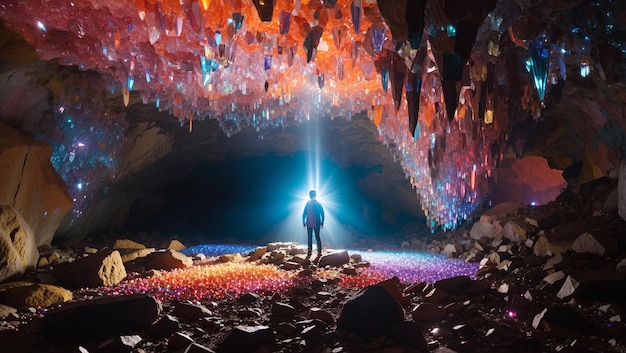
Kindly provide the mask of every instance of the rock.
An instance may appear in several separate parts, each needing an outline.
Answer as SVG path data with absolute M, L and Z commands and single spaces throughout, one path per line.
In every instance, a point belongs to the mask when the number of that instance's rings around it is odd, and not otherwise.
M 350 262 L 350 256 L 346 250 L 340 250 L 329 253 L 325 254 L 320 258 L 319 263 L 320 267 L 330 266 L 335 267 L 339 267 Z
M 472 281 L 471 277 L 465 276 L 456 276 L 439 280 L 434 283 L 434 287 L 442 290 L 451 295 L 456 295 L 462 292 Z
M 483 222 L 481 217 L 481 221 L 474 223 L 470 231 L 470 237 L 473 239 L 479 240 L 484 237 L 491 238 L 495 238 L 496 234 L 494 228 L 493 223 Z
M 260 259 L 267 251 L 267 248 L 265 247 L 257 247 L 249 256 L 249 260 L 252 261 L 256 261 Z
M 542 235 L 538 239 L 533 246 L 533 252 L 535 256 L 545 257 L 546 256 L 556 255 L 565 252 L 561 247 L 552 245 L 546 236 Z
M 425 323 L 438 322 L 445 318 L 447 314 L 445 310 L 437 305 L 426 302 L 423 302 L 419 304 L 412 310 L 411 315 L 414 320 L 418 322 Z
M 603 270 L 594 270 L 576 274 L 576 278 L 579 284 L 575 289 L 574 294 L 576 298 L 582 298 L 587 300 L 606 301 L 619 301 L 626 297 L 626 276 L 621 273 L 608 272 Z
M 276 302 L 272 304 L 271 314 L 278 317 L 291 317 L 295 316 L 296 312 L 295 308 L 292 305 L 284 303 L 278 302 Z
M 559 213 L 555 211 L 549 211 L 532 216 L 528 216 L 525 218 L 525 222 L 536 228 L 540 230 L 546 230 L 555 227 L 561 223 L 561 217 Z
M 548 275 L 543 278 L 543 281 L 549 284 L 553 284 L 559 281 L 565 277 L 565 275 L 563 271 L 557 271 L 559 272 L 555 272 Z
M 15 308 L 20 308 L 25 306 L 32 307 L 48 307 L 58 303 L 66 302 L 73 299 L 72 292 L 64 288 L 53 285 L 25 282 L 11 282 L 0 285 L 0 302 Z
M 325 323 L 330 324 L 334 323 L 334 317 L 331 312 L 328 311 L 323 309 L 317 308 L 311 308 L 309 312 L 309 319 L 317 319 L 322 321 Z
M 503 202 L 496 205 L 490 209 L 484 212 L 483 215 L 492 217 L 495 219 L 503 219 L 508 217 L 517 215 L 519 210 L 525 206 L 521 203 L 512 201 L 510 202 Z
M 262 348 L 272 346 L 276 340 L 273 330 L 266 326 L 248 326 L 238 325 L 218 339 L 216 346 L 219 353 L 244 353 L 258 351 Z
M 164 338 L 169 337 L 173 334 L 181 329 L 181 325 L 177 318 L 169 314 L 162 317 L 151 326 L 150 330 L 151 334 L 155 336 Z
M 17 309 L 13 307 L 2 304 L 0 304 L 0 319 L 3 319 L 11 315 L 13 315 L 17 313 Z
M 484 292 L 490 289 L 491 287 L 491 282 L 487 280 L 481 279 L 480 279 L 472 281 L 467 287 L 466 286 L 465 293 L 472 295 L 470 294 L 476 294 Z
M 567 276 L 562 286 L 557 294 L 557 297 L 561 299 L 567 298 L 573 294 L 578 286 L 579 286 L 579 282 L 578 282 L 570 276 Z
M 582 335 L 587 335 L 592 333 L 593 326 L 577 309 L 567 306 L 562 307 L 554 307 L 545 309 L 541 313 L 537 315 L 533 321 L 533 327 L 538 328 L 540 324 L 544 324 L 542 326 L 545 331 L 556 337 L 578 339 L 582 333 Z
M 526 239 L 525 231 L 521 227 L 516 224 L 512 222 L 507 222 L 503 228 L 502 234 L 503 238 L 510 240 L 512 242 L 520 242 Z
M 191 267 L 193 264 L 193 260 L 189 257 L 177 251 L 171 250 L 166 250 L 164 251 L 158 251 L 150 254 L 145 257 L 145 268 L 148 269 L 166 270 L 181 269 L 185 269 Z
M 51 146 L 44 142 L 37 141 L 18 131 L 0 122 L 0 169 L 2 177 L 0 177 L 0 205 L 6 205 L 23 219 L 33 233 L 23 233 L 25 250 L 29 251 L 23 255 L 31 255 L 30 250 L 33 243 L 35 248 L 42 245 L 49 245 L 64 216 L 74 205 L 64 182 L 54 169 L 50 161 L 52 150 Z M 35 266 L 39 256 L 35 255 L 35 259 L 28 258 L 28 262 L 31 266 Z M 0 252 L 0 261 L 4 255 Z M 10 230 L 4 230 L 10 235 Z
M 116 240 L 112 248 L 116 250 L 121 249 L 132 249 L 137 250 L 146 249 L 146 246 L 140 243 L 138 243 L 132 240 L 126 239 L 120 239 Z
M 250 292 L 248 292 L 241 295 L 238 299 L 237 297 L 237 302 L 244 305 L 247 305 L 257 301 L 261 298 L 258 294 Z
M 447 256 L 451 256 L 453 254 L 462 254 L 463 252 L 461 247 L 460 244 L 449 244 L 451 243 L 447 244 L 441 252 L 443 254 Z
M 181 241 L 174 239 L 173 240 L 172 239 L 167 247 L 168 250 L 181 251 L 187 248 L 186 247 Z
M 144 294 L 126 296 L 97 298 L 87 301 L 66 303 L 60 308 L 49 311 L 44 316 L 42 322 L 42 331 L 47 338 L 54 342 L 65 343 L 105 338 L 112 335 L 129 333 L 147 329 L 157 320 L 161 313 L 162 309 L 161 303 L 152 296 Z
M 97 347 L 97 353 L 130 353 L 142 340 L 141 336 L 137 335 L 130 335 L 126 336 L 119 336 L 112 338 L 108 339 Z
M 235 253 L 233 254 L 225 254 L 218 257 L 218 261 L 222 263 L 237 262 L 239 262 L 243 260 L 243 258 L 241 254 L 239 253 Z M 283 256 L 285 255 L 283 254 L 282 254 Z
M 203 305 L 184 302 L 177 302 L 174 306 L 173 314 L 187 319 L 195 320 L 199 319 L 203 317 L 212 316 L 213 314 L 210 310 Z
M 432 288 L 424 297 L 424 301 L 435 304 L 438 304 L 449 296 L 447 292 L 442 289 L 436 288 Z
M 589 233 L 585 232 L 578 237 L 571 246 L 572 250 L 578 253 L 590 253 L 600 255 L 605 255 L 605 248 Z
M 413 348 L 421 352 L 428 352 L 427 344 L 421 329 L 419 325 L 415 322 L 411 321 L 404 321 L 399 324 L 393 327 L 393 336 L 396 342 L 401 345 Z
M 88 287 L 111 286 L 120 283 L 127 275 L 121 256 L 116 249 L 111 251 L 102 251 L 96 254 L 86 257 L 80 258 L 73 262 L 68 262 L 58 265 L 55 270 L 55 275 L 63 285 L 74 288 Z
M 152 253 L 155 252 L 155 248 L 147 248 L 145 249 L 119 249 L 120 254 L 124 263 L 128 262 L 133 261 L 139 258 L 143 258 Z
M 390 334 L 394 326 L 404 321 L 404 310 L 398 301 L 384 288 L 380 286 L 369 286 L 362 289 L 352 297 L 346 301 L 341 310 L 337 325 L 338 328 L 364 337 L 376 337 Z
M 166 353 L 175 353 L 186 350 L 187 347 L 194 343 L 194 340 L 188 335 L 181 332 L 175 332 L 169 340 L 168 340 Z
M 24 274 L 28 269 L 37 267 L 39 258 L 39 254 L 33 232 L 26 222 L 12 207 L 3 205 L 0 199 L 0 265 L 0 283 L 14 276 Z M 0 163 L 2 155 L 0 150 Z M 3 166 L 0 164 L 0 171 Z

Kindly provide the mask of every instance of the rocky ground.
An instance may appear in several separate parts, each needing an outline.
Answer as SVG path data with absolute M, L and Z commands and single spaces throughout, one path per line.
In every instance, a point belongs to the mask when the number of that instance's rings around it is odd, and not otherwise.
M 69 241 L 43 250 L 38 270 L 17 281 L 0 284 L 0 353 L 34 352 L 335 352 L 626 352 L 626 223 L 617 214 L 616 181 L 604 178 L 582 186 L 577 194 L 565 193 L 548 205 L 536 207 L 502 204 L 484 211 L 480 217 L 455 231 L 421 236 L 414 234 L 396 236 L 393 241 L 362 240 L 351 248 L 420 250 L 481 264 L 474 278 L 459 276 L 432 282 L 405 283 L 393 277 L 376 284 L 363 282 L 365 289 L 342 285 L 349 280 L 357 284 L 370 264 L 362 261 L 357 253 L 328 249 L 317 263 L 305 258 L 302 248 L 290 243 L 269 244 L 247 254 L 216 257 L 186 256 L 179 252 L 186 242 L 138 235 L 125 235 L 114 241 L 109 237 Z M 280 290 L 233 292 L 220 299 L 180 300 L 175 295 L 159 300 L 147 294 L 124 295 L 110 291 L 125 278 L 154 278 L 175 269 L 191 268 L 211 264 L 239 264 L 286 271 L 297 284 Z

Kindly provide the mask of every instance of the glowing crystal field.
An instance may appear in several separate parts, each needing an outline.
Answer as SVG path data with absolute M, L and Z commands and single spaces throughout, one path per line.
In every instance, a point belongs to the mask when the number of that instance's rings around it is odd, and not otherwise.
M 200 264 L 188 269 L 171 271 L 147 278 L 131 278 L 114 287 L 103 289 L 106 295 L 115 295 L 137 293 L 153 293 L 158 299 L 199 300 L 218 300 L 236 297 L 247 292 L 254 292 L 260 294 L 284 291 L 300 284 L 307 279 L 297 275 L 297 271 L 286 271 L 272 265 L 262 265 L 251 262 L 235 263 Z M 370 252 L 361 252 L 363 260 L 371 263 L 371 267 L 360 269 L 358 275 L 344 275 L 337 269 L 317 269 L 315 277 L 339 280 L 339 285 L 348 288 L 362 288 L 396 276 L 404 283 L 426 282 L 433 283 L 440 279 L 462 275 L 473 277 L 479 265 L 456 260 L 449 260 L 444 256 L 415 252 Z M 228 244 L 196 245 L 184 250 L 187 254 L 202 253 L 208 256 L 214 256 L 237 252 L 245 253 L 256 248 L 251 246 Z
M 128 106 L 131 95 L 172 114 L 192 132 L 194 119 L 217 118 L 226 134 L 231 135 L 246 127 L 263 128 L 282 126 L 307 119 L 340 118 L 350 119 L 353 113 L 367 111 L 378 130 L 381 142 L 391 148 L 417 193 L 430 227 L 454 228 L 473 211 L 485 196 L 488 178 L 507 148 L 513 145 L 517 154 L 521 148 L 519 141 L 508 141 L 507 129 L 515 109 L 538 118 L 551 85 L 566 79 L 566 55 L 571 55 L 582 76 L 590 74 L 588 43 L 611 30 L 615 10 L 622 7 L 614 1 L 592 3 L 592 11 L 553 21 L 570 27 L 553 39 L 549 32 L 524 36 L 523 26 L 532 26 L 522 2 L 500 1 L 475 12 L 465 11 L 476 28 L 455 27 L 452 14 L 437 1 L 430 1 L 425 22 L 406 38 L 394 39 L 378 4 L 372 0 L 323 1 L 317 0 L 90 0 L 17 0 L 0 2 L 0 17 L 6 26 L 34 45 L 41 58 L 100 73 L 108 89 Z M 63 148 L 55 146 L 56 158 L 69 166 L 72 153 L 78 153 L 77 139 L 66 138 Z M 518 59 L 500 60 L 504 36 L 524 52 Z M 63 175 L 70 188 L 99 183 L 91 179 L 97 169 L 80 176 Z M 83 165 L 100 159 L 104 165 L 115 165 L 116 151 L 111 150 L 103 157 L 86 156 Z M 524 93 L 522 97 L 513 96 L 512 103 L 500 103 L 499 90 L 504 87 Z M 101 143 L 99 135 L 83 137 L 85 145 L 110 145 L 116 138 Z M 105 110 L 84 116 L 90 121 L 111 119 L 111 114 Z M 59 119 L 58 129 L 68 129 L 66 115 Z M 472 52 L 460 53 L 454 45 L 468 45 Z M 585 13 L 603 14 L 592 21 L 585 20 Z M 476 30 L 484 40 L 473 44 Z M 515 72 L 516 81 L 509 82 L 508 72 Z M 84 196 L 75 189 L 76 200 Z M 524 65 L 528 71 L 517 74 Z

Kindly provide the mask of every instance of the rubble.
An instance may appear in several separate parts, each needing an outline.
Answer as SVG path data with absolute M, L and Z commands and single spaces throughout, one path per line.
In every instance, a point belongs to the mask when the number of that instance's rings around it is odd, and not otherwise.
M 209 264 L 273 266 L 291 274 L 298 284 L 284 291 L 255 292 L 246 291 L 223 298 L 193 301 L 169 299 L 150 306 L 149 313 L 137 314 L 138 305 L 116 310 L 127 319 L 110 319 L 112 309 L 102 309 L 99 288 L 75 291 L 73 301 L 63 304 L 63 309 L 54 309 L 38 314 L 37 308 L 15 307 L 4 306 L 0 327 L 0 339 L 16 347 L 33 346 L 33 352 L 53 344 L 58 352 L 113 350 L 145 352 L 414 352 L 527 352 L 586 351 L 623 352 L 626 348 L 626 327 L 623 322 L 626 305 L 626 273 L 624 264 L 626 224 L 615 211 L 597 215 L 590 205 L 607 194 L 589 192 L 573 201 L 492 213 L 482 219 L 486 225 L 506 224 L 500 231 L 501 237 L 475 239 L 463 228 L 453 232 L 439 232 L 424 240 L 412 235 L 397 240 L 397 248 L 415 250 L 430 249 L 439 256 L 461 260 L 471 258 L 481 265 L 474 276 L 454 276 L 431 282 L 422 281 L 405 283 L 395 277 L 361 288 L 340 285 L 342 281 L 358 281 L 368 267 L 360 253 L 346 250 L 325 249 L 318 264 L 306 259 L 298 243 L 274 243 L 254 248 L 249 252 L 212 257 L 188 256 L 196 267 Z M 42 257 L 50 261 L 29 278 L 34 282 L 39 279 L 53 282 L 58 274 L 51 267 L 65 264 L 69 265 L 110 253 L 107 246 L 79 243 L 70 249 L 58 248 L 42 249 Z M 518 239 L 504 236 L 508 224 L 518 225 L 527 219 L 543 220 L 542 212 L 564 216 L 561 223 L 551 228 L 524 227 Z M 128 276 L 163 276 L 163 272 L 148 271 L 143 257 L 122 264 L 136 270 Z M 61 313 L 70 307 L 101 308 L 66 323 L 61 320 Z M 611 252 L 601 253 L 593 239 L 599 244 L 615 244 Z M 36 325 L 24 324 L 26 318 L 45 323 L 43 332 Z M 446 245 L 452 245 L 456 251 L 441 255 Z M 94 254 L 84 253 L 85 246 L 99 250 Z M 124 295 L 107 300 L 122 301 L 132 298 Z M 123 327 L 139 319 L 141 326 Z M 93 341 L 83 342 L 83 335 Z

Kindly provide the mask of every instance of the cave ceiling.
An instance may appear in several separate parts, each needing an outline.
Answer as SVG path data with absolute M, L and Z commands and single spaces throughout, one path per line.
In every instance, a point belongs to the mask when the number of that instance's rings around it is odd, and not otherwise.
M 608 147 L 619 145 L 605 121 L 613 119 L 612 127 L 622 132 L 620 102 L 625 75 L 626 13 L 620 0 L 582 1 L 487 0 L 483 1 L 261 0 L 93 0 L 89 1 L 51 0 L 29 1 L 1 0 L 0 15 L 3 25 L 35 48 L 35 54 L 12 47 L 3 35 L 4 63 L 18 57 L 27 61 L 35 57 L 44 61 L 31 70 L 45 73 L 51 62 L 81 72 L 72 76 L 57 72 L 57 80 L 41 75 L 35 80 L 53 92 L 52 112 L 46 122 L 31 123 L 35 135 L 50 141 L 62 131 L 78 131 L 76 135 L 88 136 L 99 150 L 83 161 L 88 168 L 91 157 L 99 160 L 88 178 L 93 184 L 120 173 L 120 156 L 129 112 L 145 116 L 162 112 L 185 133 L 197 135 L 203 121 L 214 121 L 228 138 L 246 133 L 258 141 L 268 131 L 316 121 L 340 119 L 364 124 L 359 117 L 365 114 L 383 145 L 388 147 L 414 190 L 431 227 L 453 228 L 475 210 L 487 194 L 489 180 L 500 161 L 507 156 L 520 156 L 533 148 L 526 141 L 543 141 L 541 137 L 527 137 L 528 122 L 540 122 L 550 116 L 561 117 L 560 109 L 584 91 L 587 101 L 599 100 L 598 106 L 567 107 L 585 117 L 600 116 L 591 126 L 603 125 Z M 75 139 L 69 144 L 53 146 L 60 152 L 55 167 L 82 161 L 76 152 L 85 144 Z M 84 183 L 68 172 L 64 177 L 71 188 Z M 17 80 L 14 70 L 5 65 L 4 70 Z M 32 80 L 32 75 L 22 74 L 20 81 Z M 604 92 L 601 98 L 590 92 Z

